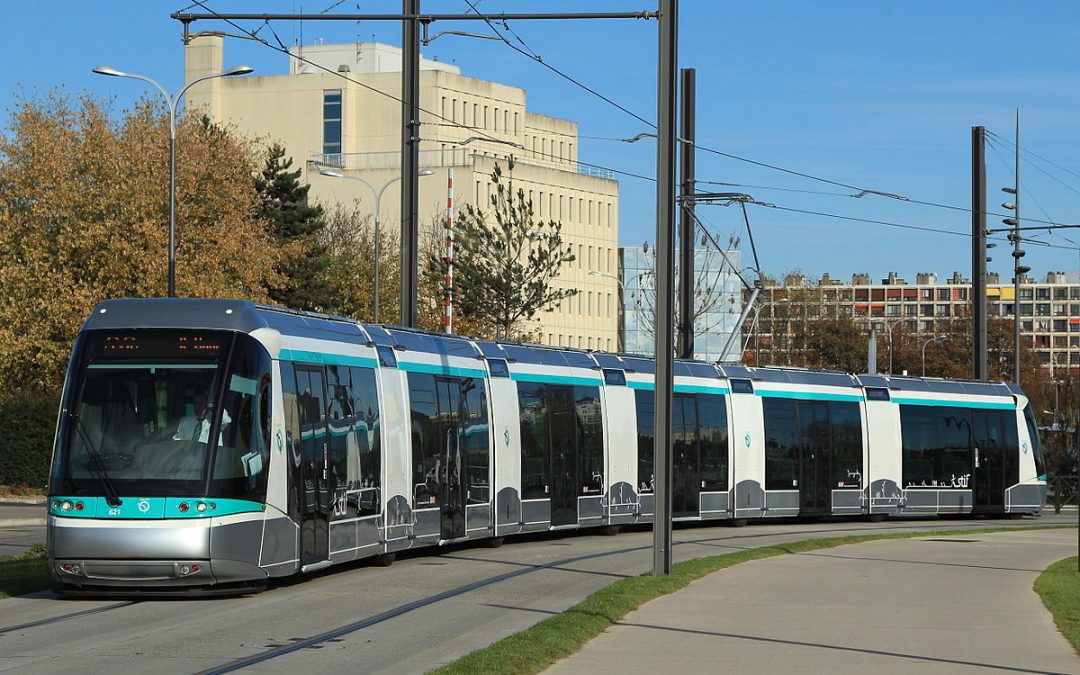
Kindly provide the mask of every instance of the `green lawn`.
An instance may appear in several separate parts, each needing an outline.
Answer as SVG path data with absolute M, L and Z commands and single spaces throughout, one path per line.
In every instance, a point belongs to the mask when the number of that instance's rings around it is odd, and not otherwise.
M 1047 608 L 1051 613 L 1060 631 L 1080 654 L 1080 573 L 1076 556 L 1056 562 L 1045 570 L 1035 582 L 1034 589 L 1039 594 Z
M 23 556 L 9 557 L 0 557 L 0 599 L 47 589 L 52 585 L 45 557 L 45 551 L 43 546 L 36 546 Z
M 810 540 L 764 547 L 728 554 L 691 560 L 675 564 L 669 577 L 656 577 L 649 574 L 620 580 L 594 593 L 578 604 L 521 632 L 510 636 L 431 672 L 438 675 L 470 675 L 476 673 L 525 674 L 538 673 L 557 661 L 573 653 L 629 612 L 654 598 L 671 593 L 706 575 L 743 562 L 771 557 L 876 540 L 925 537 L 937 537 L 1010 531 L 1016 528 L 986 528 L 944 531 L 877 534 Z M 1080 631 L 1080 597 L 1074 584 L 1071 596 L 1073 631 Z M 1035 529 L 1055 529 L 1062 526 L 1049 526 Z M 1075 576 L 1075 557 L 1072 568 Z

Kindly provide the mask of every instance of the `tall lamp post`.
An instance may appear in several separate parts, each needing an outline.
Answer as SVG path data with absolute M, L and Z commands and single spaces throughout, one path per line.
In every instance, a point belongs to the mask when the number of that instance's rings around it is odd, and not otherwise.
M 360 182 L 370 190 L 374 203 L 374 274 L 373 320 L 375 324 L 380 323 L 379 298 L 380 237 L 380 203 L 382 195 L 389 186 L 400 180 L 402 176 L 396 176 L 390 179 L 377 190 L 366 180 L 358 176 L 345 175 L 339 172 L 323 168 L 319 173 L 324 176 L 335 178 L 341 178 Z M 429 176 L 434 174 L 434 170 L 426 169 L 418 171 L 417 176 Z
M 142 80 L 156 87 L 164 97 L 168 107 L 170 122 L 170 140 L 169 153 L 170 157 L 169 176 L 169 228 L 167 297 L 176 297 L 175 284 L 175 270 L 176 264 L 175 251 L 176 207 L 176 107 L 186 91 L 196 84 L 210 79 L 243 75 L 254 72 L 254 68 L 244 65 L 238 65 L 220 73 L 215 73 L 198 78 L 185 85 L 175 96 L 171 96 L 161 84 L 146 76 L 124 72 L 108 66 L 93 67 L 92 72 L 102 75 Z
M 925 364 L 926 360 L 925 356 L 926 352 L 926 348 L 930 343 L 940 341 L 947 339 L 948 335 L 939 335 L 930 338 L 923 343 L 921 351 L 922 355 L 922 377 L 925 377 Z
M 889 338 L 889 360 L 888 371 L 889 375 L 893 375 L 893 329 L 898 325 L 910 319 L 908 317 L 904 317 L 891 322 L 883 322 L 887 327 Z

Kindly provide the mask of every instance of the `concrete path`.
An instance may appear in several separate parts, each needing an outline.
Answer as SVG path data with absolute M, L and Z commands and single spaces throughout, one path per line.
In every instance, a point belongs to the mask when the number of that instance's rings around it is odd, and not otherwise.
M 1039 573 L 1056 560 L 1078 553 L 1076 530 L 1031 531 L 879 541 L 745 563 L 711 575 L 674 594 L 649 602 L 547 672 L 677 673 L 690 672 L 771 673 L 789 672 L 808 673 L 866 672 L 879 673 L 1080 673 L 1080 657 L 1059 633 L 1032 586 Z

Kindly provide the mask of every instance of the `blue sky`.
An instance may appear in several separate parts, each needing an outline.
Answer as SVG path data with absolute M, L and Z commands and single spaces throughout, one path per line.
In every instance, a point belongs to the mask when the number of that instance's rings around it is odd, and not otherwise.
M 879 279 L 892 270 L 914 282 L 915 272 L 971 275 L 969 238 L 805 213 L 812 212 L 967 234 L 970 227 L 970 141 L 972 125 L 985 125 L 994 136 L 986 154 L 990 213 L 1002 213 L 1000 187 L 1013 184 L 1013 138 L 1016 108 L 1021 112 L 1021 205 L 1024 218 L 1080 225 L 1080 2 L 883 0 L 798 2 L 683 0 L 680 9 L 680 66 L 697 68 L 699 146 L 842 184 L 813 180 L 698 150 L 698 180 L 738 185 L 701 184 L 700 190 L 745 192 L 778 208 L 751 206 L 748 212 L 766 273 L 798 268 L 813 276 L 826 272 L 843 279 L 858 271 Z M 152 76 L 174 91 L 182 84 L 181 26 L 168 15 L 190 3 L 55 0 L 45 13 L 37 2 L 5 6 L 8 31 L 1 48 L 6 68 L 0 70 L 0 127 L 6 127 L 13 97 L 59 86 L 112 98 L 119 109 L 144 94 L 140 83 L 91 75 L 89 69 L 100 63 Z M 655 174 L 654 143 L 650 138 L 631 144 L 616 140 L 650 130 L 648 126 L 496 41 L 445 35 L 423 49 L 424 56 L 458 64 L 464 74 L 526 88 L 530 110 L 579 122 L 581 161 L 645 177 Z M 653 21 L 510 22 L 509 40 L 521 40 L 548 63 L 648 120 L 655 120 L 656 26 Z M 620 177 L 620 242 L 628 246 L 655 240 L 654 183 L 625 175 Z M 204 0 L 216 12 L 398 12 L 398 0 L 265 0 L 259 3 Z M 653 10 L 655 0 L 579 1 L 471 0 L 484 12 Z M 308 22 L 302 26 L 303 42 L 371 40 L 400 44 L 400 26 L 388 22 Z M 1080 268 L 1080 228 L 1038 238 L 1067 248 L 1056 249 L 1027 244 L 1025 261 L 1039 277 L 1052 270 L 1075 272 Z M 245 62 L 264 75 L 285 72 L 285 57 L 253 41 L 227 40 L 226 66 Z M 698 214 L 719 237 L 744 236 L 741 211 L 733 207 L 702 206 Z M 469 9 L 466 0 L 422 0 L 422 11 L 458 13 Z M 993 251 L 990 269 L 1011 278 L 1012 261 L 1003 244 Z M 287 45 L 300 39 L 301 26 L 283 21 L 272 26 Z M 487 34 L 491 29 L 475 22 L 437 25 L 432 31 L 451 29 Z M 855 200 L 855 187 L 907 196 L 908 202 L 870 195 Z M 195 30 L 235 30 L 221 22 L 199 22 Z M 989 216 L 990 227 L 1000 226 L 1000 215 Z M 914 201 L 957 207 L 952 209 L 920 205 Z

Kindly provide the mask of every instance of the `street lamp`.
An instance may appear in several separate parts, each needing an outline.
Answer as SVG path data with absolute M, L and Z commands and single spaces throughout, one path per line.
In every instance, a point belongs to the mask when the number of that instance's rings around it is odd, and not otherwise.
M 168 106 L 170 122 L 169 129 L 170 133 L 169 200 L 168 284 L 167 297 L 176 297 L 175 286 L 175 271 L 176 185 L 176 108 L 184 93 L 194 85 L 210 79 L 243 75 L 254 72 L 254 68 L 244 65 L 237 65 L 223 72 L 211 74 L 197 78 L 183 87 L 175 97 L 170 95 L 161 84 L 146 76 L 124 72 L 108 66 L 93 67 L 92 72 L 102 75 L 142 80 L 156 87 L 164 97 Z
M 926 348 L 930 343 L 940 341 L 947 339 L 948 335 L 939 335 L 930 338 L 923 343 L 922 348 L 922 377 L 925 377 L 925 360 Z
M 891 322 L 883 322 L 887 327 L 889 338 L 889 360 L 888 371 L 891 376 L 893 373 L 893 329 L 898 325 L 908 320 L 911 317 L 904 317 Z
M 393 183 L 400 180 L 402 176 L 396 176 L 390 179 L 377 190 L 364 179 L 358 176 L 345 175 L 339 172 L 327 169 L 322 169 L 319 174 L 327 177 L 348 179 L 362 183 L 370 190 L 374 201 L 374 274 L 373 323 L 380 324 L 379 299 L 380 233 L 380 201 L 385 190 Z M 418 171 L 417 175 L 422 177 L 433 175 L 435 171 L 428 169 Z

